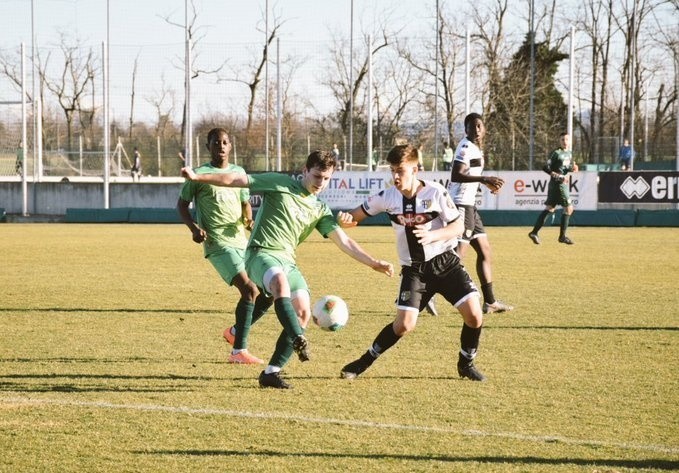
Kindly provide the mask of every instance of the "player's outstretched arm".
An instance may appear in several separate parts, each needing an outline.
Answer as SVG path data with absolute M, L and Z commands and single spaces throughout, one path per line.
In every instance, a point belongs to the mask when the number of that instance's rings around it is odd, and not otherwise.
M 182 176 L 191 181 L 214 185 L 228 187 L 249 187 L 249 181 L 246 174 L 238 173 L 199 174 L 197 174 L 189 167 L 183 167 L 181 171 Z
M 363 220 L 367 217 L 367 216 L 360 206 L 348 212 L 339 211 L 336 219 L 337 223 L 343 228 L 349 228 L 353 227 L 357 225 Z
M 358 261 L 370 267 L 374 270 L 382 273 L 391 278 L 395 272 L 392 264 L 386 261 L 376 259 L 371 256 L 356 242 L 352 239 L 340 228 L 330 233 L 328 236 L 342 251 Z

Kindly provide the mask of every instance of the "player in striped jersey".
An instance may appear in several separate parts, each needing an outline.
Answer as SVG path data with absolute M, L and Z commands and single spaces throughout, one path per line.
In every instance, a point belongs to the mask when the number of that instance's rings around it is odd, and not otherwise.
M 479 344 L 483 318 L 478 291 L 454 250 L 458 237 L 464 228 L 460 214 L 445 188 L 436 182 L 418 179 L 418 151 L 413 145 L 396 145 L 389 153 L 387 158 L 395 185 L 378 193 L 350 212 L 340 212 L 337 217 L 342 227 L 354 226 L 366 218 L 386 211 L 396 235 L 397 249 L 402 270 L 400 287 L 396 303 L 396 319 L 382 329 L 366 352 L 359 358 L 343 367 L 340 375 L 346 379 L 354 379 L 362 373 L 380 356 L 415 328 L 419 312 L 437 292 L 458 309 L 464 321 L 461 333 L 461 346 L 457 366 L 459 376 L 476 381 L 485 381 L 485 376 L 473 365 Z
M 481 115 L 475 113 L 471 113 L 466 116 L 464 121 L 466 137 L 459 142 L 456 150 L 451 178 L 450 192 L 454 201 L 463 216 L 464 230 L 456 251 L 463 259 L 470 245 L 477 253 L 476 268 L 484 298 L 483 313 L 489 313 L 510 311 L 514 308 L 496 299 L 493 290 L 491 263 L 491 247 L 480 216 L 476 206 L 476 196 L 481 184 L 489 188 L 494 195 L 499 191 L 504 183 L 504 179 L 494 176 L 486 176 L 482 175 L 484 167 L 483 142 L 486 131 Z

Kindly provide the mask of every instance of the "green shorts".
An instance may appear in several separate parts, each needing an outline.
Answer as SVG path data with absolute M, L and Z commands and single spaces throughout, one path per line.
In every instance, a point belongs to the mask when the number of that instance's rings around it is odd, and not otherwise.
M 230 285 L 237 274 L 245 271 L 245 267 L 244 258 L 245 250 L 233 248 L 226 248 L 219 252 L 205 256 L 214 267 L 225 282 Z
M 274 275 L 281 272 L 286 275 L 290 288 L 291 294 L 300 291 L 310 292 L 307 284 L 296 263 L 283 255 L 279 252 L 264 250 L 260 248 L 249 248 L 246 252 L 245 263 L 249 277 L 258 287 L 264 290 L 267 294 L 271 294 L 270 287 L 270 282 Z
M 572 201 L 569 194 L 569 183 L 561 183 L 551 180 L 548 186 L 548 194 L 545 203 L 546 206 L 553 207 L 559 206 L 566 207 L 572 204 Z

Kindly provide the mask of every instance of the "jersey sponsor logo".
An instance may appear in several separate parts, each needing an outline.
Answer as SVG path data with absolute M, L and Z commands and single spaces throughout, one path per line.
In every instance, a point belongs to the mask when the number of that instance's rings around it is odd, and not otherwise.
M 399 224 L 406 227 L 412 227 L 416 225 L 425 224 L 432 220 L 433 218 L 432 214 L 415 213 L 411 212 L 411 213 L 396 214 L 394 217 L 395 221 Z
M 400 296 L 400 300 L 403 302 L 406 302 L 410 300 L 411 296 L 411 291 L 407 290 L 403 290 Z

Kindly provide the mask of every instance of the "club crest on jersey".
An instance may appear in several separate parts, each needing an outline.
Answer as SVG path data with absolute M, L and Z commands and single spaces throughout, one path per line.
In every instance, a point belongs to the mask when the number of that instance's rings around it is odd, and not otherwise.
M 431 207 L 432 201 L 428 199 L 429 200 L 423 200 L 422 199 L 421 204 L 424 209 L 427 209 Z

